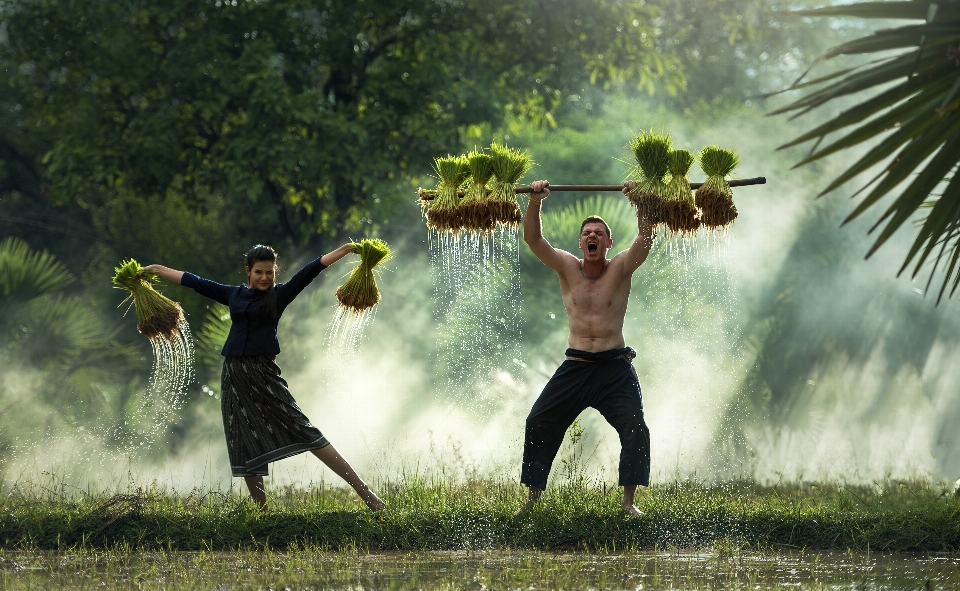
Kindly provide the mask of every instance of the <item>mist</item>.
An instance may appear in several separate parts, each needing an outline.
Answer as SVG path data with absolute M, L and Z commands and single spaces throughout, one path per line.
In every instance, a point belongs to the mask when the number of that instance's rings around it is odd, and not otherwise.
M 857 483 L 909 478 L 954 479 L 960 470 L 960 440 L 950 428 L 960 416 L 956 395 L 956 302 L 946 301 L 937 306 L 924 294 L 925 278 L 895 277 L 912 236 L 904 230 L 867 261 L 869 219 L 838 227 L 852 206 L 842 190 L 816 201 L 815 196 L 852 159 L 851 155 L 793 171 L 799 152 L 775 150 L 799 129 L 754 105 L 720 115 L 695 112 L 679 115 L 645 100 L 614 97 L 606 102 L 602 116 L 586 126 L 506 134 L 503 140 L 528 148 L 539 164 L 524 180 L 543 178 L 555 183 L 618 183 L 627 173 L 625 144 L 636 131 L 652 128 L 670 131 L 675 146 L 695 150 L 712 142 L 738 149 L 741 163 L 734 177 L 767 176 L 767 184 L 734 190 L 740 216 L 728 232 L 681 243 L 659 236 L 653 252 L 635 276 L 624 329 L 627 345 L 634 347 L 652 445 L 652 482 L 752 478 L 759 481 L 832 480 Z M 509 278 L 488 288 L 439 297 L 441 278 L 425 226 L 413 211 L 388 232 L 397 255 L 380 278 L 381 303 L 357 350 L 329 337 L 336 304 L 333 293 L 350 267 L 342 262 L 326 270 L 284 315 L 279 335 L 284 352 L 277 359 L 302 410 L 364 477 L 378 483 L 422 476 L 518 478 L 525 415 L 563 356 L 567 331 L 556 276 L 534 259 L 521 239 L 505 251 L 506 269 L 475 269 L 478 273 Z M 181 490 L 232 487 L 215 384 L 199 384 L 184 410 L 192 420 L 173 423 L 151 443 L 136 449 L 118 448 L 102 428 L 59 419 L 63 409 L 30 396 L 44 373 L 26 370 L 3 373 L 3 393 L 21 419 L 2 464 L 3 488 L 52 481 L 71 486 L 113 489 L 151 484 Z M 614 253 L 627 246 L 636 234 L 635 218 L 622 197 L 554 193 L 543 205 L 544 233 L 554 246 L 575 252 L 577 235 L 568 226 L 587 207 L 601 210 L 614 231 Z M 611 484 L 617 483 L 618 435 L 590 408 L 580 418 L 584 430 L 582 475 Z M 272 464 L 270 487 L 339 484 L 310 454 Z M 494 310 L 514 309 L 518 321 L 484 338 L 503 346 L 496 352 L 455 345 Z M 565 443 L 551 476 L 551 484 L 563 479 L 571 448 Z M 184 292 L 167 286 L 165 293 L 175 299 Z M 203 319 L 190 318 L 195 334 Z M 692 181 L 704 179 L 695 168 Z

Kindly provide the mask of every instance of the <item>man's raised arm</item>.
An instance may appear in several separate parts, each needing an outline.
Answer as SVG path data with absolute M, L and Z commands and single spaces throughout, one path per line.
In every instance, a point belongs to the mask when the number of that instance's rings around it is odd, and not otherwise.
M 548 241 L 543 237 L 540 213 L 541 203 L 550 193 L 548 181 L 536 181 L 531 184 L 532 190 L 523 224 L 523 239 L 540 261 L 555 271 L 560 272 L 562 268 L 562 255 L 550 245 Z
M 638 216 L 638 234 L 631 247 L 619 255 L 624 257 L 624 273 L 631 276 L 642 264 L 646 259 L 652 246 L 655 235 L 653 226 L 647 218 Z M 634 181 L 625 181 L 623 190 L 624 194 L 630 193 L 634 185 Z

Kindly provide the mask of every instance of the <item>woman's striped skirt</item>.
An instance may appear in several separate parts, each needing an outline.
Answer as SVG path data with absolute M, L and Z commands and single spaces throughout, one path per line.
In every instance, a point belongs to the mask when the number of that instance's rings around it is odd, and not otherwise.
M 238 477 L 268 475 L 268 463 L 307 451 L 324 447 L 330 443 L 301 411 L 289 390 L 274 356 L 225 357 L 221 380 L 221 402 L 225 435 L 233 476 Z

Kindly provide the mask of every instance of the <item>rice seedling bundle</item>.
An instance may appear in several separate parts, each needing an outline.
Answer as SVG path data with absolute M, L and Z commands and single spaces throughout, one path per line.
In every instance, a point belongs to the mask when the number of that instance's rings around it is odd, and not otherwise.
M 151 426 L 143 434 L 148 442 L 152 441 L 160 429 L 169 423 L 183 402 L 187 387 L 193 378 L 194 347 L 190 328 L 179 304 L 157 292 L 153 286 L 159 279 L 155 273 L 147 272 L 133 259 L 126 259 L 116 269 L 112 281 L 116 288 L 126 290 L 129 294 L 122 304 L 131 301 L 136 311 L 138 331 L 148 337 L 153 354 L 148 392 L 130 418 L 136 422 Z
M 492 159 L 493 181 L 489 197 L 489 210 L 495 222 L 514 227 L 519 226 L 522 216 L 516 197 L 515 189 L 520 179 L 529 171 L 533 164 L 531 157 L 526 151 L 510 148 L 504 145 L 494 142 L 490 148 Z
M 391 259 L 393 254 L 387 243 L 379 239 L 364 239 L 359 242 L 353 242 L 352 253 L 360 255 L 359 263 L 350 274 L 346 282 L 335 291 L 342 309 L 358 314 L 372 308 L 380 302 L 380 295 L 374 272 L 375 268 Z
M 136 310 L 138 331 L 152 340 L 157 339 L 173 340 L 180 337 L 181 327 L 186 322 L 180 305 L 156 291 L 152 285 L 160 280 L 155 273 L 144 272 L 142 266 L 133 259 L 128 259 L 121 262 L 120 267 L 116 267 L 112 281 L 117 288 L 126 290 L 130 293 L 124 302 L 131 300 Z
M 669 192 L 665 178 L 669 171 L 669 157 L 672 147 L 672 142 L 669 134 L 657 133 L 652 130 L 648 132 L 640 132 L 632 139 L 629 145 L 637 163 L 632 174 L 638 181 L 628 196 L 637 209 L 638 216 L 647 218 L 652 224 L 664 223 L 667 219 L 665 198 Z
M 667 186 L 667 197 L 665 203 L 666 222 L 671 232 L 676 235 L 687 235 L 695 233 L 701 224 L 697 216 L 698 212 L 696 208 L 688 177 L 689 170 L 695 158 L 691 152 L 681 149 L 670 151 L 668 159 L 669 165 L 670 180 Z
M 498 206 L 494 201 L 488 198 L 490 191 L 488 185 L 494 173 L 493 156 L 476 149 L 467 155 L 468 167 L 470 174 L 468 186 L 458 208 L 460 212 L 460 219 L 465 229 L 480 233 L 488 233 L 493 231 L 496 225 Z
M 470 176 L 467 158 L 463 155 L 455 156 L 449 155 L 445 157 L 439 157 L 434 160 L 434 169 L 438 179 L 436 197 L 432 200 L 426 213 L 428 227 L 435 228 L 439 230 L 458 230 L 462 227 L 457 209 L 459 202 L 459 191 Z
M 735 220 L 738 214 L 732 198 L 732 189 L 726 179 L 739 164 L 739 156 L 732 150 L 722 148 L 718 146 L 706 146 L 700 151 L 699 156 L 700 165 L 707 177 L 704 183 L 697 190 L 695 196 L 695 203 L 701 212 L 701 225 L 711 228 L 719 228 L 727 226 Z

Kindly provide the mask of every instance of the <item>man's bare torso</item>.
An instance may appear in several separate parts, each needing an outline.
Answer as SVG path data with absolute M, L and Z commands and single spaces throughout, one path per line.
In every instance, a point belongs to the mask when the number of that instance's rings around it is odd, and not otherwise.
M 604 351 L 624 347 L 623 327 L 631 286 L 631 274 L 624 272 L 623 256 L 619 255 L 608 261 L 605 271 L 596 278 L 586 278 L 582 272 L 581 261 L 571 254 L 564 253 L 562 270 L 558 271 L 562 296 L 568 317 L 569 331 L 568 347 L 589 352 Z

